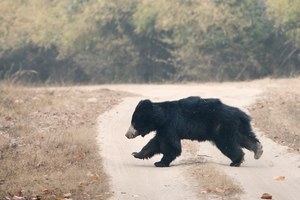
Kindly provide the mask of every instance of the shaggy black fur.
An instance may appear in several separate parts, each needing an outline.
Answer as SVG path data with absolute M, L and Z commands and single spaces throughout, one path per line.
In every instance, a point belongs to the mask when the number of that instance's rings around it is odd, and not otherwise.
M 134 152 L 133 157 L 141 159 L 148 159 L 156 154 L 163 153 L 161 161 L 155 163 L 155 167 L 168 167 L 173 160 L 181 154 L 181 139 L 186 139 L 202 141 L 210 141 L 214 143 L 221 152 L 229 158 L 233 162 L 229 166 L 239 166 L 243 162 L 244 156 L 243 147 L 254 152 L 254 156 L 257 160 L 262 154 L 262 146 L 252 130 L 250 123 L 250 117 L 240 109 L 223 104 L 219 99 L 203 99 L 199 97 L 190 97 L 176 101 L 154 103 L 149 100 L 140 101 L 133 114 L 131 123 L 131 127 L 125 135 L 129 138 L 133 138 L 139 135 L 144 136 L 152 131 L 156 131 L 156 136 L 144 146 L 140 152 Z

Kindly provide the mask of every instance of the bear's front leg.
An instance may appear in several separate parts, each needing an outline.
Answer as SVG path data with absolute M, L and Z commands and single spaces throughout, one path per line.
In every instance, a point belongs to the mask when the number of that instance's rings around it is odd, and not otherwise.
M 168 153 L 169 154 L 164 154 L 164 155 L 161 160 L 162 161 L 156 162 L 153 164 L 157 167 L 169 167 L 170 163 L 177 157 L 176 155 L 172 155 Z
M 162 160 L 153 164 L 157 167 L 169 167 L 170 163 L 174 160 L 177 159 L 175 158 L 181 154 L 181 144 L 179 138 L 178 140 L 174 139 L 173 141 L 163 142 L 161 142 L 161 146 L 163 155 Z
M 132 155 L 136 158 L 140 159 L 144 159 L 144 157 L 142 153 L 140 152 L 133 152 Z
M 160 153 L 159 143 L 156 137 L 155 137 L 149 141 L 142 149 L 140 152 L 133 152 L 132 154 L 135 158 L 142 159 L 148 159 L 152 157 L 156 154 Z
M 160 160 L 162 161 L 156 162 L 153 164 L 157 167 L 169 167 L 171 162 L 173 161 L 166 161 Z
M 169 164 L 163 163 L 161 160 L 160 162 L 156 162 L 153 164 L 157 167 L 169 167 Z

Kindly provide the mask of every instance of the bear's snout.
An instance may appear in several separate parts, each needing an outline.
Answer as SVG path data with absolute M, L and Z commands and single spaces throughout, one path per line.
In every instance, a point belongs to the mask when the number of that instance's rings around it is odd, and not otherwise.
M 132 139 L 138 136 L 139 134 L 137 130 L 136 131 L 132 125 L 131 125 L 128 130 L 126 134 L 125 135 L 128 139 Z

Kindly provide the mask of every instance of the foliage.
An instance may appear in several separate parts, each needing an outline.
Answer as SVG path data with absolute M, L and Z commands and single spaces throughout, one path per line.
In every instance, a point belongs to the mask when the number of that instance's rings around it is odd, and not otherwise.
M 300 1 L 298 0 L 267 0 L 269 14 L 275 18 L 275 20 L 277 28 L 282 28 L 284 32 L 285 32 L 289 35 L 291 39 L 293 39 L 297 46 L 300 47 L 300 20 L 299 22 L 300 16 Z
M 289 72 L 289 73 L 293 73 L 295 71 L 299 71 L 300 45 L 300 0 L 266 0 L 268 6 L 267 10 L 271 18 L 273 18 L 275 22 L 275 27 L 279 34 L 286 34 L 287 38 L 281 48 L 281 53 L 280 67 Z
M 174 81 L 241 80 L 250 79 L 273 75 L 286 75 L 299 73 L 299 22 L 299 6 L 296 1 L 244 0 L 164 0 L 160 1 L 150 0 L 139 1 L 135 0 L 18 0 L 14 1 L 2 0 L 0 4 L 0 79 L 14 77 L 22 71 L 34 71 L 40 82 L 92 82 L 96 83 L 113 82 L 151 82 Z

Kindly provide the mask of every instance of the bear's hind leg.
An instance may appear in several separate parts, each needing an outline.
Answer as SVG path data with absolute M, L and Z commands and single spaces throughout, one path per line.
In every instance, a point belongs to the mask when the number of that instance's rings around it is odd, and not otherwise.
M 232 163 L 229 165 L 232 166 L 239 167 L 244 160 L 244 153 L 241 148 L 236 144 L 233 142 L 226 142 L 222 141 L 224 142 L 216 142 L 216 144 L 219 150 L 230 159 L 231 159 Z
M 243 137 L 240 144 L 241 144 L 241 146 L 249 150 L 254 152 L 254 157 L 255 159 L 259 159 L 263 153 L 263 147 L 259 141 L 256 137 L 253 132 L 249 132 L 247 136 L 243 136 Z
M 135 158 L 142 159 L 148 159 L 154 156 L 155 154 L 159 154 L 160 153 L 160 149 L 159 142 L 155 136 L 154 138 L 149 141 L 142 149 L 140 152 L 133 152 L 132 154 Z
M 256 142 L 256 149 L 254 153 L 254 158 L 257 159 L 258 159 L 262 156 L 263 152 L 263 147 L 259 141 L 257 144 Z

